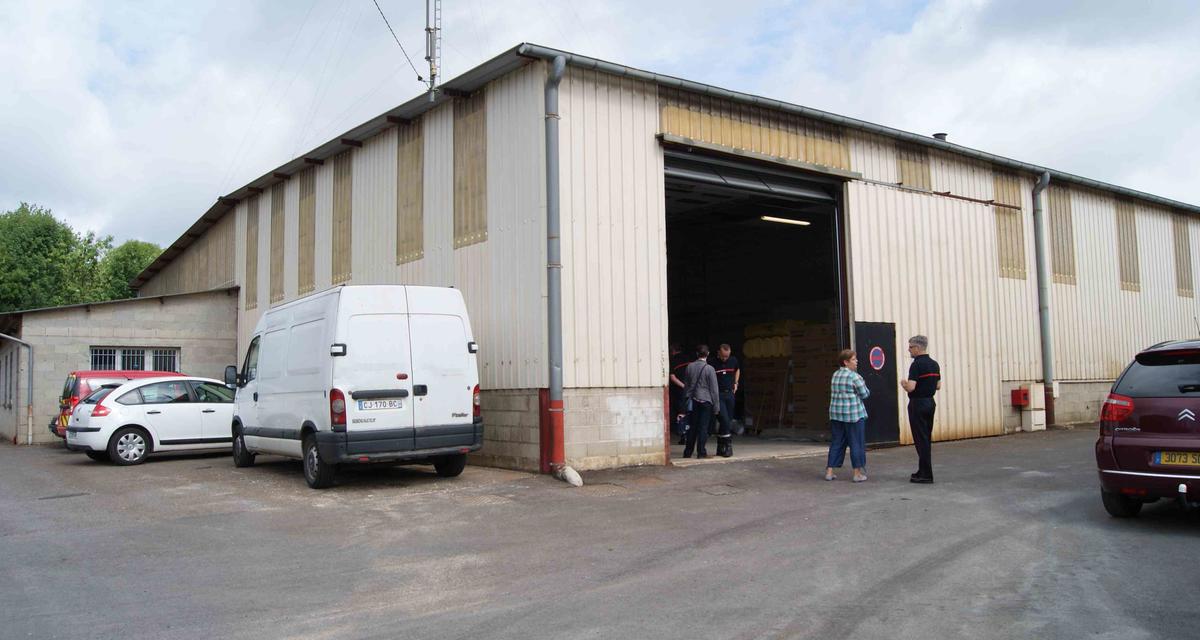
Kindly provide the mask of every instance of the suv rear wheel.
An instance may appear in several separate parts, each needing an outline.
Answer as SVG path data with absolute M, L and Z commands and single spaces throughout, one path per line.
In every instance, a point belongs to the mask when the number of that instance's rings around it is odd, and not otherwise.
M 434 465 L 437 475 L 444 477 L 456 477 L 462 473 L 466 464 L 466 454 L 459 454 L 436 459 Z
M 1106 510 L 1111 516 L 1119 518 L 1130 518 L 1136 516 L 1142 508 L 1143 502 L 1123 495 L 1102 490 L 1101 493 L 1104 506 Z
M 328 463 L 322 459 L 316 439 L 312 434 L 304 439 L 302 448 L 304 456 L 303 463 L 305 479 L 311 489 L 320 489 L 327 488 L 333 485 L 335 479 L 336 469 L 334 465 Z

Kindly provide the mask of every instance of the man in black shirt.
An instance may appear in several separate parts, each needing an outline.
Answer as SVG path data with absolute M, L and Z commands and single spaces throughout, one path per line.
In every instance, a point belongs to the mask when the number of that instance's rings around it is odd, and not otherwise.
M 731 347 L 727 344 L 721 344 L 718 350 L 717 359 L 711 363 L 715 369 L 720 395 L 720 412 L 716 415 L 719 425 L 717 455 L 724 457 L 732 457 L 732 426 L 731 422 L 735 406 L 735 396 L 740 380 L 740 364 L 735 356 L 731 356 Z
M 679 444 L 685 444 L 686 434 L 682 427 L 686 424 L 683 418 L 687 411 L 684 401 L 684 391 L 686 384 L 683 379 L 684 371 L 694 358 L 684 352 L 677 343 L 672 343 L 670 347 L 669 399 L 672 425 L 679 429 Z
M 901 386 L 909 395 L 908 413 L 911 431 L 919 461 L 919 470 L 910 477 L 910 481 L 916 483 L 932 483 L 931 446 L 933 422 L 936 407 L 934 396 L 941 386 L 940 365 L 927 354 L 928 338 L 922 335 L 916 335 L 909 339 L 908 344 L 909 353 L 913 358 L 907 379 L 901 381 Z

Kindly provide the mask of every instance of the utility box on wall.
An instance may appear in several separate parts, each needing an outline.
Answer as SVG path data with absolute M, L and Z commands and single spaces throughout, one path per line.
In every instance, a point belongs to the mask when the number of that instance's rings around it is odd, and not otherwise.
M 1027 432 L 1046 430 L 1045 391 L 1045 385 L 1041 383 L 1034 383 L 1017 390 L 1023 392 L 1025 403 L 1022 407 L 1021 418 L 1021 430 Z M 1017 392 L 1014 391 L 1014 398 Z

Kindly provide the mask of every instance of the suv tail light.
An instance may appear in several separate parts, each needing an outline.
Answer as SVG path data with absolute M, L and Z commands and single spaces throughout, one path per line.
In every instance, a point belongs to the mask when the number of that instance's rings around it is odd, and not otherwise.
M 481 394 L 479 385 L 475 385 L 473 392 L 473 417 L 477 419 L 481 417 Z
M 1102 432 L 1108 432 L 1114 426 L 1130 416 L 1134 410 L 1134 403 L 1131 397 L 1126 396 L 1114 393 L 1110 393 L 1104 402 L 1100 417 L 1100 424 Z
M 329 397 L 330 401 L 330 414 L 331 426 L 333 431 L 345 431 L 346 425 L 346 407 L 345 396 L 341 390 L 335 388 L 330 391 Z
M 91 417 L 101 417 L 108 416 L 111 412 L 110 408 L 101 403 L 97 403 L 93 409 L 91 413 Z

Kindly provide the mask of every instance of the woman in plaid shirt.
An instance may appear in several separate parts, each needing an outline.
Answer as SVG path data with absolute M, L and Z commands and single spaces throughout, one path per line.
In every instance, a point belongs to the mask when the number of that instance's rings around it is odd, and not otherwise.
M 850 448 L 851 463 L 854 471 L 853 482 L 866 482 L 865 465 L 865 424 L 867 413 L 863 400 L 869 396 L 869 391 L 862 377 L 856 373 L 858 361 L 855 350 L 845 349 L 837 356 L 841 366 L 832 376 L 831 385 L 830 419 L 832 432 L 832 440 L 829 452 L 825 480 L 829 481 L 837 478 L 833 471 L 843 465 L 846 445 Z

